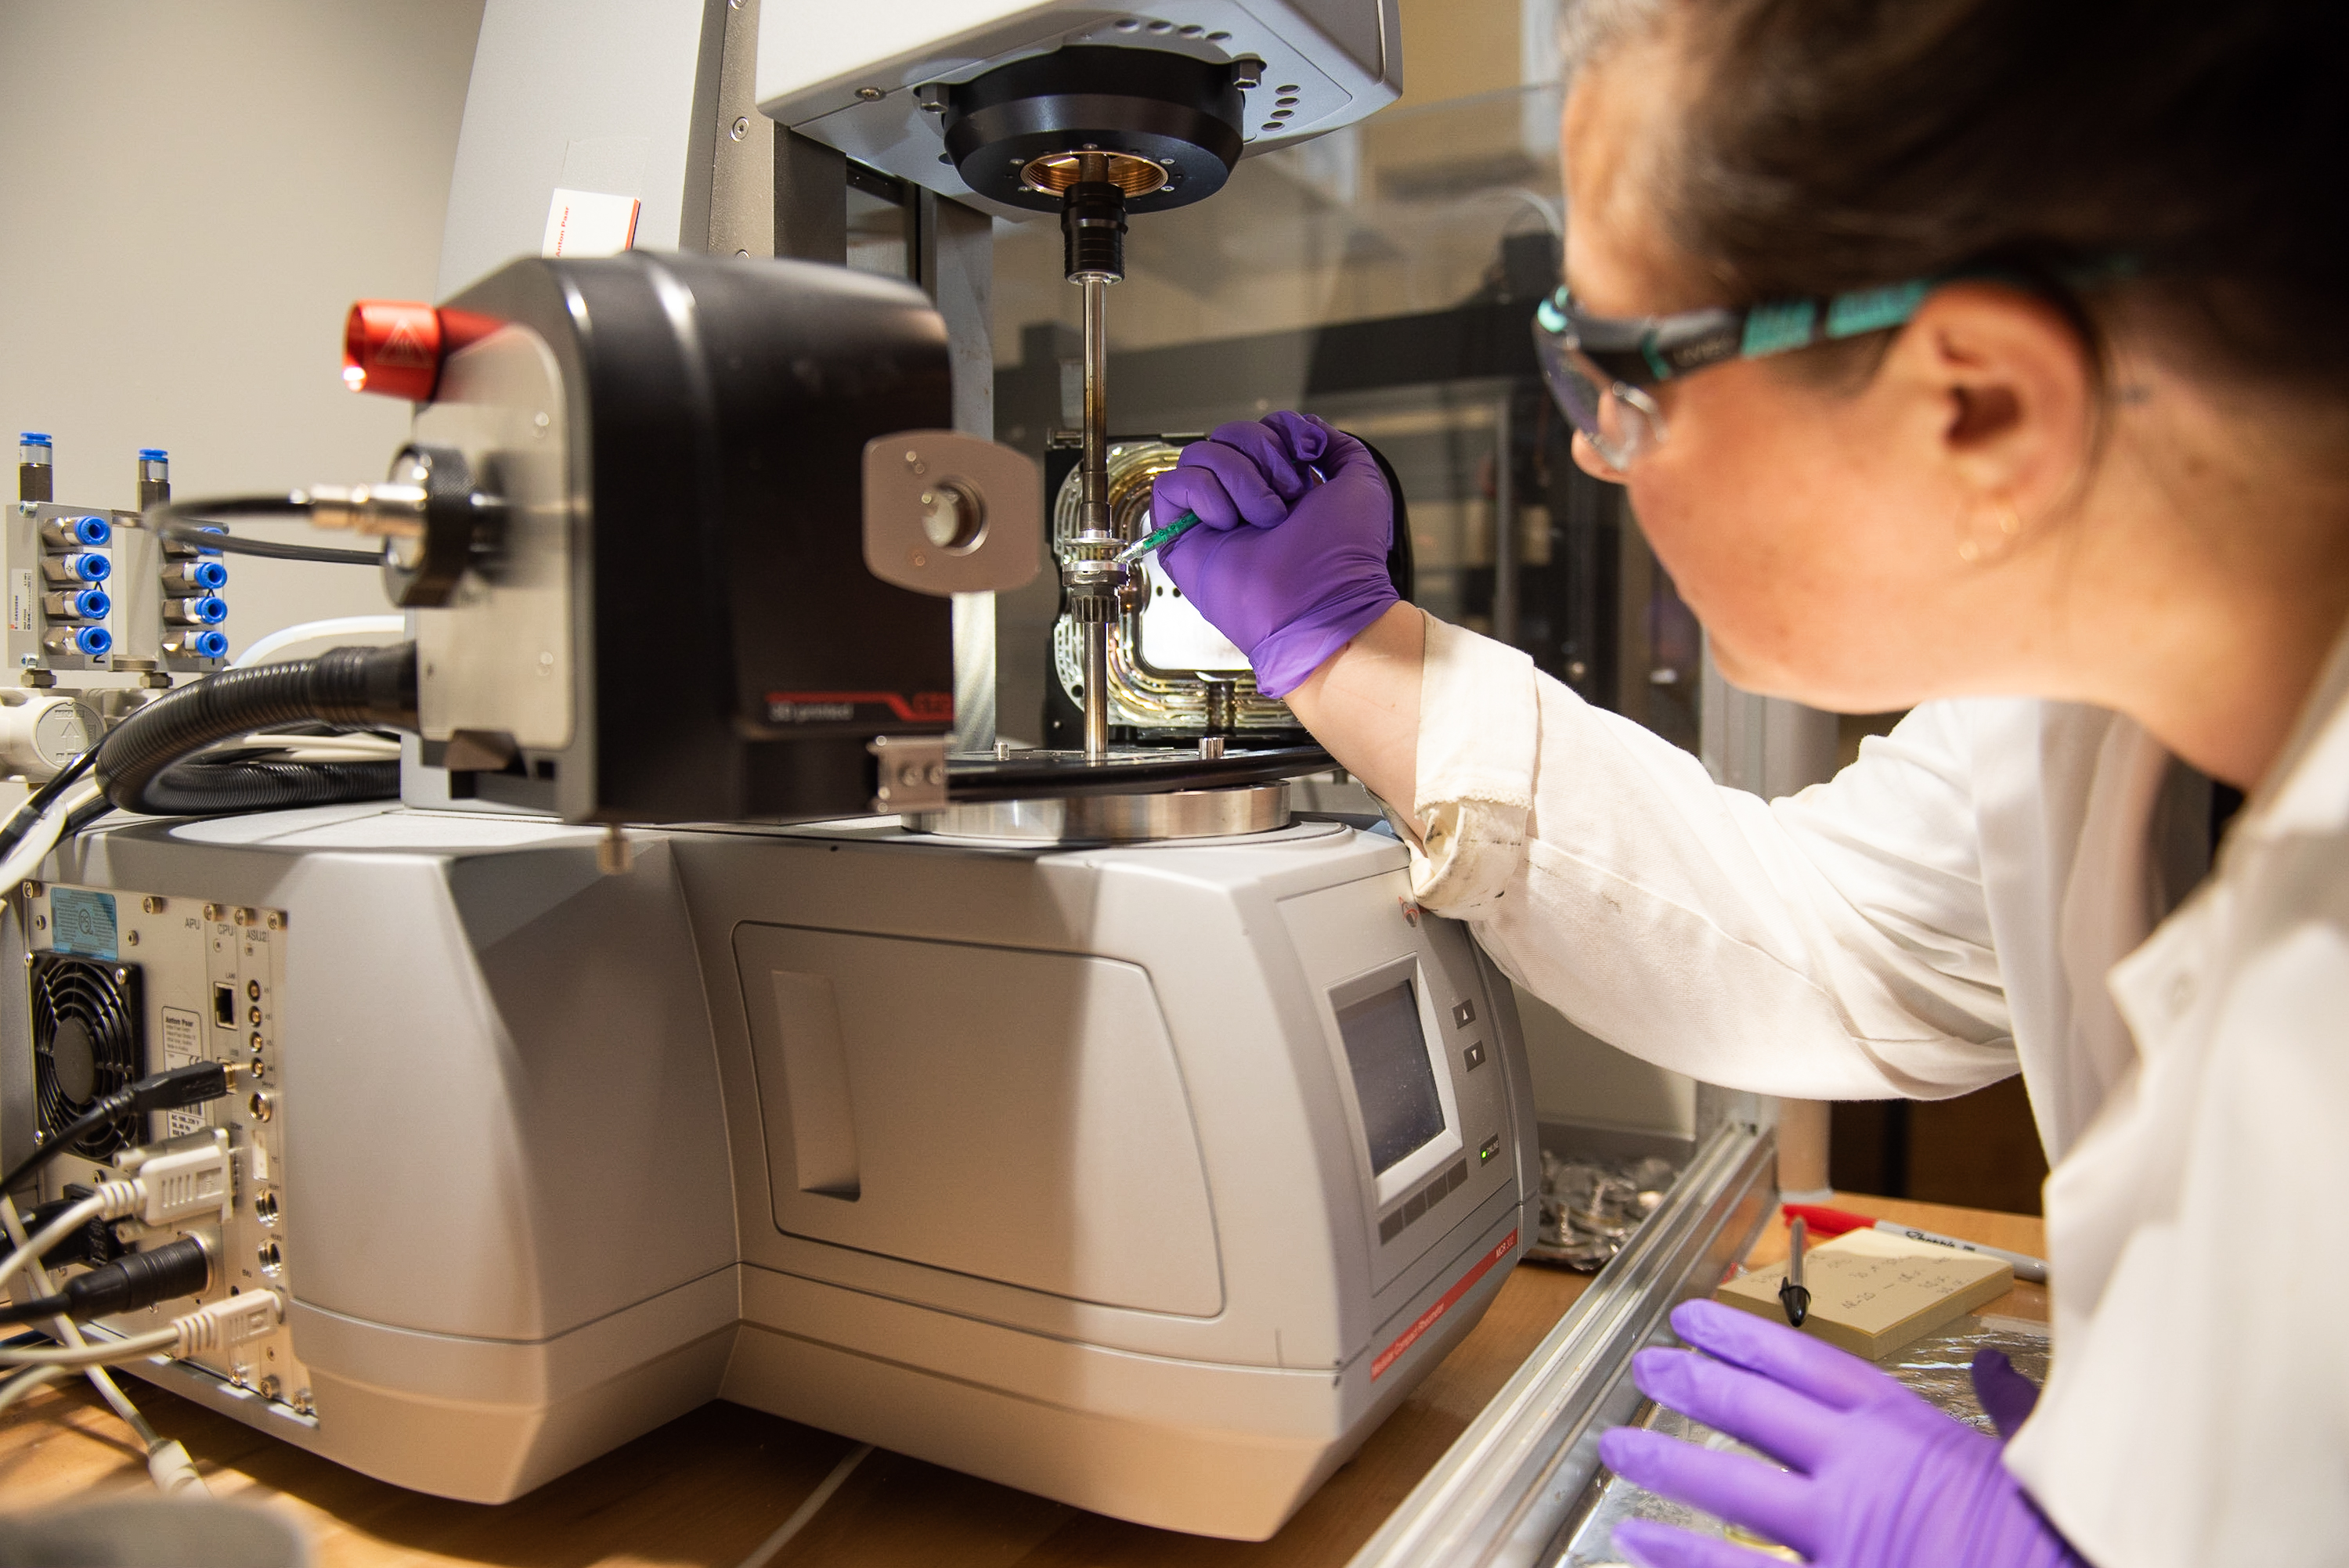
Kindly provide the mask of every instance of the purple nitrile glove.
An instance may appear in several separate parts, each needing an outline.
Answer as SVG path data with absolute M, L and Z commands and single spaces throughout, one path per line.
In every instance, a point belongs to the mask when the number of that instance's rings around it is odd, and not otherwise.
M 2007 1356 L 1993 1348 L 1984 1347 L 1977 1351 L 1969 1370 L 1978 1402 L 2003 1440 L 2013 1439 L 2034 1408 L 2040 1394 L 2039 1387 L 2014 1367 Z
M 1257 421 L 1229 422 L 1183 450 L 1177 467 L 1154 480 L 1151 521 L 1161 528 L 1189 511 L 1202 524 L 1160 550 L 1158 557 L 1175 584 L 1208 621 L 1247 654 L 1264 695 L 1284 696 L 1398 600 L 1386 564 L 1392 540 L 1393 500 L 1376 460 L 1363 444 L 1311 416 L 1284 411 Z
M 1709 1355 L 1650 1348 L 1634 1357 L 1635 1382 L 1650 1397 L 1785 1462 L 1785 1471 L 1748 1457 L 1712 1450 L 1648 1429 L 1619 1427 L 1601 1437 L 1601 1458 L 1624 1479 L 1792 1547 L 1816 1568 L 2085 1568 L 2085 1563 L 2036 1509 L 2001 1462 L 2002 1444 L 1940 1411 L 1870 1364 L 1790 1328 L 1720 1304 L 1699 1299 L 1676 1308 L 1671 1322 L 1683 1339 Z M 1763 1568 L 1773 1559 L 1723 1541 L 1699 1537 L 1648 1521 L 1630 1520 L 1616 1527 L 1615 1548 L 1645 1568 Z

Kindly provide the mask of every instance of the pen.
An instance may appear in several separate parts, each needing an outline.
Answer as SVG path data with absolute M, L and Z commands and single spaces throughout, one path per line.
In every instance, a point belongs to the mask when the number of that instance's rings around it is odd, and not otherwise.
M 1179 538 L 1199 523 L 1199 520 L 1195 512 L 1186 511 L 1172 523 L 1153 531 L 1122 550 L 1112 559 L 1117 565 L 1130 566 L 1153 551 Z
M 1787 1274 L 1778 1289 L 1779 1298 L 1788 1324 L 1798 1329 L 1805 1321 L 1810 1303 L 1810 1294 L 1804 1283 L 1804 1261 L 1806 1225 L 1804 1219 L 1798 1216 L 1792 1220 L 1790 1231 L 1790 1248 Z
M 1819 1205 L 1786 1204 L 1781 1206 L 1787 1216 L 1804 1218 L 1812 1229 L 1827 1237 L 1857 1229 L 1870 1229 L 1933 1244 L 1999 1258 L 2010 1264 L 2018 1280 L 2036 1284 L 2046 1284 L 2049 1265 L 2043 1259 L 1930 1232 L 1894 1222 Z

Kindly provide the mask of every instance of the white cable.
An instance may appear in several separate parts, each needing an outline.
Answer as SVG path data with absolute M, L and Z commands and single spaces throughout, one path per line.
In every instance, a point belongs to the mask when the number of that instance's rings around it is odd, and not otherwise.
M 125 1338 L 56 1347 L 0 1347 L 0 1365 L 57 1368 L 75 1370 L 125 1360 L 134 1360 L 172 1352 L 181 1336 L 176 1324 Z
M 208 1303 L 157 1329 L 146 1333 L 80 1346 L 42 1347 L 0 1347 L 0 1366 L 80 1367 L 158 1356 L 181 1359 L 200 1352 L 229 1348 L 275 1329 L 283 1320 L 283 1303 L 274 1291 L 257 1290 Z
M 62 834 L 66 821 L 72 812 L 101 797 L 103 787 L 94 782 L 78 786 L 57 800 L 30 827 L 0 863 L 0 888 L 14 888 L 37 871 Z
M 162 1439 L 106 1370 L 93 1366 L 85 1374 L 97 1390 L 131 1429 L 146 1452 L 151 1479 L 165 1495 L 211 1495 L 181 1441 Z M 63 1367 L 36 1367 L 18 1373 L 0 1387 L 0 1411 L 36 1389 L 68 1374 Z M 23 1248 L 28 1240 L 12 1200 L 0 1193 L 0 1222 L 13 1244 Z M 76 1323 L 62 1315 L 52 1320 L 52 1333 L 69 1346 L 78 1347 L 88 1344 Z M 26 1271 L 33 1287 L 43 1297 L 57 1294 L 48 1274 L 36 1261 Z
M 405 618 L 396 614 L 371 614 L 329 618 L 289 626 L 259 638 L 233 661 L 232 667 L 244 667 L 262 663 L 286 647 L 315 639 L 405 633 Z
M 401 747 L 397 738 L 367 732 L 353 732 L 326 736 L 282 734 L 258 730 L 211 749 L 235 750 L 267 748 L 284 752 L 284 760 L 299 762 L 398 760 Z
M 855 1470 L 874 1449 L 871 1443 L 858 1445 L 841 1459 L 827 1476 L 783 1523 L 745 1558 L 739 1568 L 762 1568 L 805 1528 Z
M 71 1369 L 53 1367 L 26 1368 L 15 1374 L 0 1384 L 0 1410 L 5 1410 L 36 1389 L 69 1376 Z M 94 1382 L 104 1377 L 111 1387 L 111 1379 L 103 1369 L 92 1368 L 88 1374 Z

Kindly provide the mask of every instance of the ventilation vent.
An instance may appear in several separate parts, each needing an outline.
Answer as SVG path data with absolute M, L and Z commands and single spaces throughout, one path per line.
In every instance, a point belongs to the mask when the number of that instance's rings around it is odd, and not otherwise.
M 124 965 L 49 954 L 36 954 L 30 974 L 32 1032 L 36 1060 L 38 1130 L 44 1141 L 53 1138 L 85 1114 L 98 1098 L 128 1086 L 144 1072 L 137 969 Z M 135 1137 L 134 1118 L 128 1112 L 70 1144 L 71 1150 L 91 1160 L 106 1159 Z

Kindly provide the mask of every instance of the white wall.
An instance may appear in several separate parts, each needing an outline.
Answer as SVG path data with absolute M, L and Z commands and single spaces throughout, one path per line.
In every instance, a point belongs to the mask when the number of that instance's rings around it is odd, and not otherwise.
M 342 319 L 355 297 L 433 297 L 450 175 L 483 0 L 5 0 L 0 4 L 0 428 L 7 451 L 17 429 L 46 429 L 57 442 L 57 499 L 109 508 L 135 505 L 133 453 L 145 445 L 171 450 L 175 496 L 285 490 L 310 481 L 378 479 L 406 434 L 408 405 L 345 392 L 338 378 Z M 293 620 L 388 609 L 372 570 L 230 558 L 233 650 Z M 253 524 L 256 534 L 352 544 L 299 525 Z

